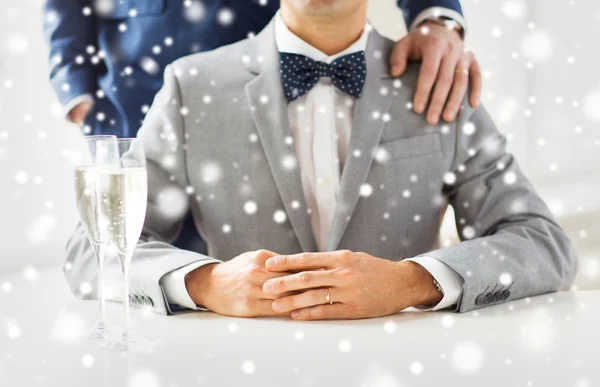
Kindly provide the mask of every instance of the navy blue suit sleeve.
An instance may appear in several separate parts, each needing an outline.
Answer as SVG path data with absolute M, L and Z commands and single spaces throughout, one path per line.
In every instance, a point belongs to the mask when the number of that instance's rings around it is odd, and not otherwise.
M 50 80 L 58 96 L 60 102 L 64 105 L 74 98 L 84 94 L 94 94 L 98 88 L 95 67 L 90 61 L 90 57 L 86 52 L 87 46 L 94 46 L 97 51 L 97 44 L 95 20 L 94 15 L 84 16 L 83 7 L 92 7 L 92 0 L 47 0 L 44 6 L 44 32 L 50 46 Z M 82 64 L 77 64 L 76 59 L 79 55 L 85 59 Z
M 461 14 L 462 16 L 462 8 L 459 0 L 397 0 L 397 4 L 403 11 L 405 21 L 407 26 L 410 26 L 416 17 L 423 11 L 432 7 L 441 7 L 453 10 Z

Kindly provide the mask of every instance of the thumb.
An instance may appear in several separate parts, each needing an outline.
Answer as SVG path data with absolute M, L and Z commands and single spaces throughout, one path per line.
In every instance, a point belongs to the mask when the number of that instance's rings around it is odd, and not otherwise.
M 391 69 L 391 76 L 396 77 L 401 76 L 406 70 L 408 63 L 412 41 L 409 36 L 407 36 L 396 43 L 391 55 L 390 61 Z

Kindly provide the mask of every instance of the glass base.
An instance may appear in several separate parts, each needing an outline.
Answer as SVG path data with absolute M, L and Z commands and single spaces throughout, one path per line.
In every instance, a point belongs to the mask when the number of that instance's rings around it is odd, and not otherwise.
M 114 330 L 114 327 L 106 322 L 102 321 L 97 321 L 93 327 L 82 332 L 81 336 L 88 339 L 95 340 L 103 340 L 105 336 Z
M 122 333 L 122 329 L 117 329 L 104 335 L 104 339 L 106 342 L 105 349 L 120 352 L 142 352 L 151 353 L 158 343 L 130 332 L 126 335 Z

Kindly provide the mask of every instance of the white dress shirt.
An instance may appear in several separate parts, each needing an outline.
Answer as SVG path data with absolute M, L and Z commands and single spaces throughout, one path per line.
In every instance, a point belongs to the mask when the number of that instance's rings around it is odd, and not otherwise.
M 340 178 L 348 150 L 355 102 L 354 98 L 338 90 L 332 83 L 330 78 L 322 77 L 309 92 L 288 104 L 288 115 L 300 172 L 303 191 L 310 214 L 311 225 L 319 251 L 325 251 L 329 237 L 330 229 L 337 204 L 340 187 Z M 278 12 L 275 18 L 275 41 L 280 52 L 303 55 L 317 61 L 330 63 L 339 57 L 365 50 L 371 28 L 367 22 L 362 34 L 356 42 L 338 54 L 329 56 L 304 41 L 289 30 Z M 420 309 L 427 310 L 438 310 L 456 304 L 461 293 L 463 281 L 459 274 L 442 262 L 430 257 L 408 259 L 424 266 L 438 282 L 444 291 L 444 297 L 437 305 Z M 161 281 L 168 303 L 191 309 L 198 309 L 187 292 L 184 280 L 186 274 L 203 265 L 221 261 L 215 260 L 208 262 L 204 261 L 181 268 L 165 275 Z
M 69 113 L 78 105 L 85 102 L 89 102 L 93 107 L 94 101 L 95 103 L 93 96 L 90 94 L 83 94 L 76 97 L 75 97 L 66 103 L 63 107 L 63 112 L 66 117 Z
M 412 30 L 427 20 L 442 17 L 446 17 L 452 19 L 458 23 L 462 27 L 463 31 L 466 31 L 466 22 L 463 16 L 458 12 L 451 9 L 440 7 L 432 7 L 426 9 L 417 15 L 410 26 L 409 25 L 409 30 Z
M 340 179 L 349 144 L 355 99 L 336 88 L 328 77 L 321 77 L 315 86 L 307 93 L 288 104 L 288 116 L 300 172 L 304 196 L 310 213 L 311 225 L 319 251 L 325 251 L 329 240 L 330 229 L 337 204 L 340 187 Z M 358 40 L 340 53 L 328 56 L 299 38 L 288 29 L 279 13 L 277 13 L 274 27 L 276 46 L 280 52 L 302 55 L 319 62 L 330 63 L 342 56 L 366 50 L 370 28 L 367 24 Z

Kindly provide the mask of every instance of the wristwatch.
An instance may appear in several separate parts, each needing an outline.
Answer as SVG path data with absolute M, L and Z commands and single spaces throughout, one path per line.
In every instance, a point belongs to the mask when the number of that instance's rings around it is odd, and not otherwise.
M 438 17 L 430 18 L 426 20 L 421 23 L 422 24 L 429 22 L 435 23 L 448 29 L 448 30 L 455 31 L 460 35 L 461 39 L 464 39 L 464 30 L 460 23 L 453 19 L 449 17 L 443 16 Z

